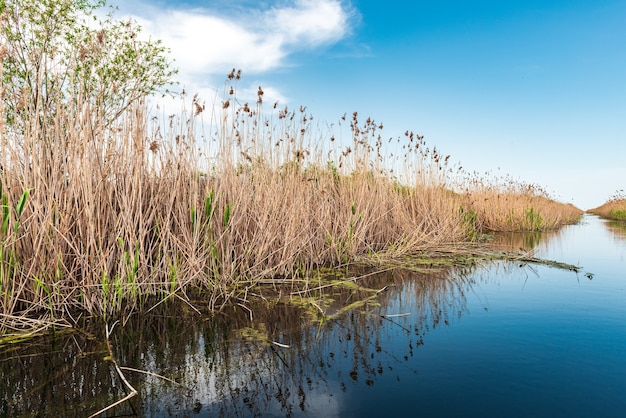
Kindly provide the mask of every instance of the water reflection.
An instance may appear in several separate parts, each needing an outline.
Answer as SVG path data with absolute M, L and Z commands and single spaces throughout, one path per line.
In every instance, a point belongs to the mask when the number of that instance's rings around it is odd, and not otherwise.
M 491 242 L 493 246 L 503 251 L 516 252 L 522 251 L 525 252 L 530 251 L 539 245 L 545 235 L 549 235 L 549 232 L 530 232 L 526 233 L 513 231 L 511 232 L 505 232 L 495 235 Z
M 604 223 L 607 229 L 616 243 L 619 241 L 626 241 L 626 222 L 620 221 L 609 220 Z
M 5 348 L 0 357 L 0 416 L 5 417 L 32 416 L 87 416 L 89 411 L 96 411 L 99 405 L 108 403 L 125 396 L 112 370 L 101 360 L 104 355 L 103 344 L 82 334 L 68 337 L 61 336 L 45 338 L 30 343 L 27 347 Z
M 503 232 L 495 234 L 491 241 L 491 246 L 501 251 L 516 253 L 522 252 L 527 253 L 543 254 L 549 252 L 551 248 L 556 248 L 561 247 L 566 240 L 571 239 L 568 235 L 571 229 L 576 228 L 576 224 L 572 226 L 566 226 L 560 229 L 547 231 L 518 232 L 514 231 L 510 232 Z
M 581 223 L 555 232 L 539 234 L 501 234 L 492 243 L 507 251 L 536 251 L 542 257 L 578 264 L 595 273 L 592 281 L 574 273 L 538 265 L 495 263 L 474 268 L 439 268 L 427 273 L 398 270 L 371 275 L 347 286 L 324 287 L 325 297 L 313 290 L 302 298 L 290 298 L 297 288 L 257 290 L 262 297 L 249 311 L 236 304 L 218 318 L 196 313 L 187 304 L 165 304 L 116 326 L 112 336 L 113 351 L 120 365 L 174 379 L 174 382 L 125 368 L 124 374 L 140 394 L 110 411 L 107 416 L 400 416 L 421 414 L 435 416 L 617 416 L 626 408 L 626 360 L 626 284 L 623 274 L 626 227 L 589 216 Z M 86 416 L 126 396 L 120 380 L 108 361 L 103 329 L 85 325 L 83 332 L 39 339 L 25 346 L 0 347 L 0 416 Z M 271 303 L 270 292 L 283 294 L 283 303 Z M 192 304 L 201 309 L 207 304 L 199 299 Z M 340 313 L 348 305 L 353 309 Z
M 133 317 L 123 326 L 118 326 L 112 336 L 113 351 L 120 365 L 161 375 L 176 380 L 176 384 L 152 375 L 126 370 L 126 378 L 140 392 L 138 396 L 111 411 L 111 415 L 166 416 L 254 416 L 307 414 L 330 416 L 341 413 L 342 399 L 355 386 L 374 387 L 380 380 L 399 379 L 405 373 L 418 374 L 419 365 L 409 361 L 424 343 L 424 335 L 433 329 L 446 325 L 463 314 L 470 281 L 458 280 L 465 275 L 457 269 L 426 274 L 397 270 L 370 276 L 361 284 L 374 289 L 388 289 L 369 302 L 331 320 L 321 319 L 313 323 L 302 321 L 303 315 L 310 315 L 315 311 L 287 304 L 259 303 L 252 307 L 252 321 L 247 310 L 234 306 L 227 316 L 215 318 L 191 314 L 185 304 L 163 306 L 146 314 Z M 2 395 L 1 416 L 39 416 L 43 410 L 46 415 L 85 416 L 123 397 L 123 388 L 110 363 L 102 360 L 107 354 L 100 332 L 93 328 L 90 332 L 42 339 L 28 346 L 4 351 L 0 356 Z M 335 288 L 331 297 L 344 304 L 363 296 L 353 289 Z

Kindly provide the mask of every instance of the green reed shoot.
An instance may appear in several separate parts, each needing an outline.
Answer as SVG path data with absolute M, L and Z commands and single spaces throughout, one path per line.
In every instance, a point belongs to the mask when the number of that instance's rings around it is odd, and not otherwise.
M 213 204 L 214 194 L 213 190 L 211 190 L 205 199 L 205 216 L 208 224 L 210 221 L 213 215 Z
M 37 297 L 42 290 L 45 296 L 44 303 L 50 312 L 52 318 L 54 318 L 54 301 L 50 289 L 43 280 L 40 280 L 38 276 L 34 275 L 33 277 L 34 283 L 34 291 Z M 42 299 L 40 296 L 38 299 Z
M 1 197 L 2 209 L 2 226 L 1 230 L 3 235 L 6 234 L 7 231 L 10 218 L 10 208 L 8 200 L 8 196 L 4 194 L 3 193 Z
M 223 226 L 225 229 L 228 225 L 230 220 L 231 214 L 231 204 L 229 203 L 227 204 L 226 204 L 223 217 Z

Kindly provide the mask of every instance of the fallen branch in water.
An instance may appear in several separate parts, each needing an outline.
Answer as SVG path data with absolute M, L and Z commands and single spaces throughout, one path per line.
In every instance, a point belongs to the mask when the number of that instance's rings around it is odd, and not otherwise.
M 151 372 L 128 367 L 121 366 L 118 368 L 125 370 L 140 373 L 159 378 L 164 380 L 175 384 L 184 388 L 186 388 L 185 386 L 179 383 L 174 380 L 158 374 Z
M 106 326 L 106 342 L 109 354 L 109 357 L 122 381 L 129 391 L 128 395 L 125 397 L 89 416 L 91 418 L 98 416 L 101 414 L 130 399 L 138 394 L 137 390 L 129 383 L 122 372 L 120 367 L 114 357 L 110 343 L 110 336 L 114 328 L 117 323 L 117 320 L 109 330 L 108 323 Z
M 407 313 L 395 314 L 393 314 L 379 315 L 384 318 L 401 317 L 408 316 L 412 314 L 409 312 Z
M 290 346 L 285 344 L 280 343 L 275 341 L 270 340 L 271 344 L 273 344 L 282 348 L 290 348 Z
M 425 260 L 443 260 L 450 259 L 455 264 L 463 265 L 471 261 L 475 263 L 483 261 L 502 261 L 521 262 L 544 265 L 555 268 L 572 271 L 577 273 L 581 271 L 583 267 L 570 264 L 554 260 L 544 259 L 535 256 L 536 252 L 532 250 L 520 253 L 514 252 L 491 250 L 482 250 L 473 248 L 462 251 L 447 252 L 443 251 L 421 253 L 420 255 Z M 410 264 L 412 258 L 409 257 L 406 263 Z
M 578 273 L 582 268 L 581 266 L 577 266 L 553 260 L 550 260 L 533 257 L 520 257 L 512 260 L 515 261 L 520 261 L 528 263 L 538 264 L 545 265 L 549 267 L 557 268 L 572 271 Z

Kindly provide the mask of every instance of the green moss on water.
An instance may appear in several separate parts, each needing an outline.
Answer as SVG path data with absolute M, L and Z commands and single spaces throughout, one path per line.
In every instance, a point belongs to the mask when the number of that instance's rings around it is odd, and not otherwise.
M 236 338 L 245 341 L 266 342 L 270 341 L 267 332 L 263 323 L 259 323 L 258 328 L 246 327 L 240 328 L 235 331 Z
M 40 332 L 16 333 L 8 333 L 0 335 L 0 352 L 5 353 L 9 352 L 22 346 L 33 342 L 39 338 L 45 338 L 51 336 L 58 336 L 70 334 L 76 332 L 76 329 L 68 327 L 64 327 L 53 331 L 48 330 Z

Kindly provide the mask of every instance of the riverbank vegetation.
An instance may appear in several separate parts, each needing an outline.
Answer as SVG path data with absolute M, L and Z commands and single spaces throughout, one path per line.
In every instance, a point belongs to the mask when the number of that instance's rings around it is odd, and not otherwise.
M 605 218 L 612 219 L 620 221 L 626 221 L 626 194 L 623 190 L 619 190 L 613 195 L 603 204 L 599 207 L 588 210 L 588 212 Z
M 573 223 L 580 218 L 582 211 L 571 204 L 564 204 L 553 199 L 547 191 L 539 185 L 516 181 L 508 177 L 496 178 L 483 176 L 475 177 L 465 181 L 466 187 L 464 197 L 467 203 L 467 207 L 476 212 L 479 230 L 498 231 L 540 231 L 558 228 L 563 225 Z
M 142 309 L 146 300 L 177 298 L 188 302 L 188 295 L 201 292 L 210 310 L 218 310 L 228 302 L 246 303 L 258 284 L 273 280 L 305 280 L 317 268 L 338 266 L 359 261 L 388 260 L 434 250 L 453 252 L 475 242 L 489 231 L 543 230 L 578 221 L 582 211 L 554 200 L 538 186 L 468 175 L 421 136 L 409 131 L 397 138 L 384 138 L 383 124 L 355 113 L 342 116 L 335 131 L 322 131 L 304 107 L 292 109 L 279 103 L 265 103 L 262 87 L 252 100 L 238 97 L 239 70 L 228 74 L 223 96 L 218 103 L 205 103 L 200 97 L 182 95 L 180 112 L 156 117 L 146 103 L 152 93 L 164 87 L 173 75 L 160 44 L 136 42 L 132 23 L 115 24 L 95 30 L 80 26 L 75 43 L 54 39 L 66 33 L 47 26 L 51 19 L 31 19 L 29 25 L 44 25 L 40 33 L 16 20 L 6 0 L 3 18 L 2 82 L 1 135 L 0 327 L 3 331 L 74 322 L 83 312 L 110 319 L 122 310 Z M 17 42 L 15 28 L 37 37 L 43 33 L 49 44 Z M 102 61 L 119 50 L 134 61 Z M 69 0 L 49 0 L 46 7 L 77 4 Z M 70 7 L 66 25 L 77 26 Z M 66 55 L 54 55 L 67 46 Z

